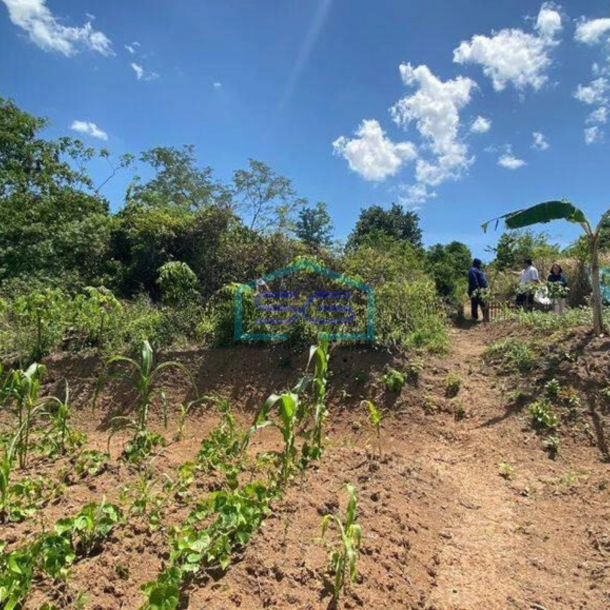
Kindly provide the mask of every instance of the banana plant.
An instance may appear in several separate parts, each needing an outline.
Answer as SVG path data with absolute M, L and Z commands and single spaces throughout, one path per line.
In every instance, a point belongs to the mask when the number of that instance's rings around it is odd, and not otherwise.
M 588 244 L 591 268 L 592 286 L 592 297 L 591 302 L 593 313 L 593 324 L 595 333 L 600 334 L 605 331 L 602 313 L 602 302 L 600 282 L 599 247 L 601 232 L 610 215 L 610 209 L 603 213 L 599 222 L 594 229 L 583 212 L 571 203 L 565 200 L 559 201 L 555 200 L 538 204 L 528 208 L 509 213 L 487 222 L 481 226 L 485 232 L 489 225 L 495 221 L 496 228 L 501 220 L 508 229 L 518 229 L 540 223 L 547 223 L 553 220 L 561 219 L 581 226 Z
M 362 533 L 360 525 L 356 523 L 357 515 L 357 501 L 355 487 L 350 484 L 346 485 L 349 497 L 345 520 L 343 523 L 337 515 L 328 514 L 323 517 L 322 524 L 322 536 L 324 536 L 331 523 L 335 525 L 340 535 L 340 548 L 332 550 L 330 557 L 331 568 L 334 573 L 334 584 L 333 603 L 337 602 L 341 591 L 346 585 L 346 571 L 350 582 L 354 582 L 356 578 L 357 551 L 360 545 Z

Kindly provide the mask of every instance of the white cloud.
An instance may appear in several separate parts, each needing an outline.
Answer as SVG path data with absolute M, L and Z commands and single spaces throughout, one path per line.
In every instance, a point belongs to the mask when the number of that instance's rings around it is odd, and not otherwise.
M 607 37 L 606 35 L 610 33 L 610 18 L 604 18 L 588 20 L 583 18 L 578 24 L 576 29 L 574 38 L 577 42 L 592 45 L 607 41 Z
M 132 42 L 134 43 L 124 45 L 125 49 L 131 54 L 136 54 L 139 46 L 140 48 L 140 43 L 136 42 Z
M 513 155 L 511 148 L 509 144 L 506 148 L 506 152 L 498 159 L 498 165 L 511 170 L 515 170 L 520 168 L 526 165 L 526 162 L 524 160 L 520 159 Z
M 430 191 L 428 186 L 424 184 L 415 184 L 413 185 L 402 185 L 401 188 L 404 194 L 399 197 L 399 203 L 406 205 L 412 208 L 417 206 L 430 199 L 433 199 L 437 197 L 437 193 L 433 191 Z
M 536 21 L 535 28 L 543 38 L 553 38 L 563 30 L 561 15 L 559 12 L 558 7 L 551 2 L 545 2 L 542 6 Z
M 160 76 L 155 72 L 148 72 L 140 65 L 134 62 L 133 61 L 130 65 L 134 71 L 136 75 L 137 80 L 148 81 L 156 80 Z
M 481 116 L 477 116 L 477 117 L 473 122 L 470 128 L 471 132 L 479 134 L 485 133 L 489 131 L 491 127 L 491 120 Z
M 603 124 L 607 123 L 608 117 L 608 108 L 605 106 L 601 106 L 590 113 L 586 120 L 587 123 L 592 124 L 590 123 L 597 124 Z
M 540 89 L 548 80 L 547 71 L 551 65 L 551 49 L 558 44 L 556 36 L 562 29 L 560 13 L 549 3 L 543 3 L 535 25 L 538 35 L 527 33 L 520 29 L 504 29 L 490 36 L 475 35 L 470 42 L 464 41 L 454 51 L 454 62 L 462 64 L 471 63 L 481 65 L 485 75 L 491 79 L 494 89 L 498 91 L 504 90 L 509 83 L 519 90 L 523 90 L 529 86 L 536 90 Z
M 95 123 L 86 121 L 76 120 L 71 124 L 70 129 L 71 129 L 80 133 L 85 134 L 98 139 L 105 141 L 108 139 L 107 133 L 100 129 Z
M 355 133 L 356 138 L 350 139 L 343 136 L 337 139 L 333 144 L 334 153 L 347 159 L 350 168 L 368 181 L 381 181 L 396 174 L 404 164 L 415 159 L 417 155 L 415 147 L 411 142 L 394 143 L 387 137 L 379 124 L 376 120 L 364 120 Z
M 601 77 L 594 80 L 588 85 L 579 85 L 573 94 L 576 99 L 586 104 L 590 105 L 604 103 L 607 98 L 607 94 L 610 87 L 610 82 L 605 77 Z
M 598 126 L 593 126 L 584 129 L 584 137 L 586 145 L 591 145 L 603 141 L 603 134 Z
M 538 151 L 543 151 L 547 150 L 550 146 L 544 134 L 540 132 L 533 132 L 532 137 L 532 143 L 531 148 Z
M 218 81 L 217 81 L 213 83 L 213 88 L 217 90 L 223 89 L 222 88 L 222 83 Z
M 107 56 L 113 54 L 110 40 L 103 32 L 94 30 L 90 20 L 81 27 L 65 26 L 54 16 L 46 5 L 46 0 L 2 0 L 8 9 L 10 21 L 27 32 L 31 41 L 43 50 L 48 51 L 58 52 L 68 57 L 74 56 L 82 49 L 87 49 Z
M 471 100 L 471 92 L 477 84 L 469 78 L 459 77 L 453 80 L 442 81 L 433 74 L 427 66 L 423 65 L 414 68 L 411 64 L 401 64 L 400 70 L 403 81 L 406 85 L 419 87 L 415 93 L 400 100 L 390 109 L 395 121 L 406 128 L 414 121 L 427 149 L 433 154 L 432 159 L 418 158 L 416 166 L 416 178 L 418 183 L 435 186 L 448 179 L 458 179 L 474 160 L 468 156 L 467 146 L 458 139 L 460 122 L 459 111 Z

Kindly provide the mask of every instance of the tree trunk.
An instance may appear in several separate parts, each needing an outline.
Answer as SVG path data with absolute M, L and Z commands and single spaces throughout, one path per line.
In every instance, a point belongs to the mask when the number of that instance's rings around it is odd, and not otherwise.
M 591 265 L 592 287 L 592 306 L 594 333 L 598 335 L 604 333 L 604 327 L 602 313 L 602 301 L 600 285 L 599 260 L 598 252 L 599 236 L 597 233 L 589 238 L 591 250 Z

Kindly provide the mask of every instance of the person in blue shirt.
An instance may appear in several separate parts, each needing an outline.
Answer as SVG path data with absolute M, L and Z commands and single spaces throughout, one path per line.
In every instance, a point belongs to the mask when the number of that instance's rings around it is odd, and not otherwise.
M 484 321 L 488 319 L 488 311 L 485 303 L 482 299 L 477 289 L 484 289 L 488 287 L 486 275 L 482 268 L 482 260 L 475 258 L 468 272 L 468 292 L 471 302 L 471 314 L 473 320 L 478 320 L 478 310 L 480 306 Z

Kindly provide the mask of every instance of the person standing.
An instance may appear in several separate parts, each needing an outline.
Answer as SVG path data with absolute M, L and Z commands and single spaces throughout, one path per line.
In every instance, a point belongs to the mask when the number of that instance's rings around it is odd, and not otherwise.
M 482 268 L 482 260 L 475 258 L 468 272 L 468 293 L 471 303 L 471 315 L 473 320 L 478 320 L 478 311 L 480 306 L 484 321 L 488 321 L 488 311 L 487 306 L 481 296 L 480 291 L 488 287 L 486 275 Z
M 536 287 L 536 285 L 540 283 L 538 270 L 534 267 L 531 259 L 525 259 L 524 262 L 523 269 L 520 274 L 519 285 L 519 292 L 517 296 L 516 303 L 517 307 L 525 309 L 527 311 L 532 311 L 534 303 L 534 294 Z
M 547 281 L 549 284 L 561 286 L 563 290 L 560 289 L 556 291 L 551 286 L 551 293 L 555 292 L 558 293 L 567 293 L 568 282 L 566 277 L 563 273 L 562 267 L 556 263 L 552 265 Z M 554 294 L 552 294 L 553 306 L 554 312 L 561 315 L 564 311 L 566 299 L 565 296 Z

